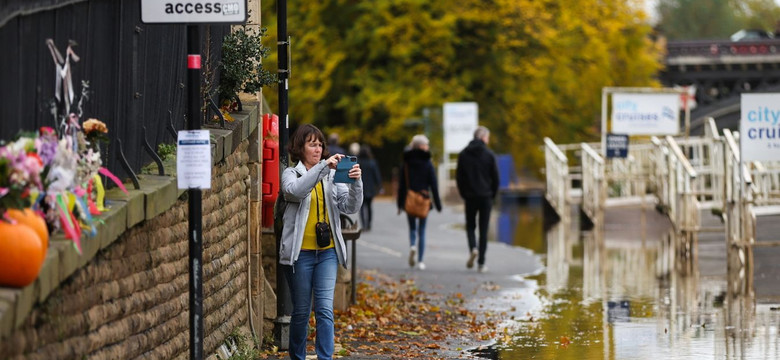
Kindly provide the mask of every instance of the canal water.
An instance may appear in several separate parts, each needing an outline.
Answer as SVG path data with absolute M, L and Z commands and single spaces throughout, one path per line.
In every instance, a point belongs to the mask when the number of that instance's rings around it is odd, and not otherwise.
M 518 200 L 502 199 L 496 215 L 496 240 L 529 249 L 543 257 L 546 267 L 544 272 L 521 279 L 535 289 L 536 305 L 530 311 L 507 322 L 501 336 L 492 345 L 474 351 L 479 357 L 504 360 L 517 359 L 780 359 L 780 306 L 776 297 L 756 297 L 754 293 L 765 294 L 761 289 L 732 290 L 726 279 L 725 245 L 718 241 L 702 242 L 696 261 L 680 255 L 679 242 L 672 230 L 654 228 L 649 232 L 643 219 L 632 224 L 615 239 L 598 228 L 582 231 L 577 210 L 545 230 L 541 196 Z M 771 278 L 778 275 L 762 273 L 756 277 Z M 780 262 L 778 257 L 762 260 Z M 780 287 L 777 282 L 768 286 Z

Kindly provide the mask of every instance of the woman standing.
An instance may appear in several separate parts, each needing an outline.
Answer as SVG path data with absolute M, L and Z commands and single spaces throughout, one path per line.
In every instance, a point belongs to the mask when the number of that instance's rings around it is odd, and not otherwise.
M 291 360 L 303 360 L 306 356 L 306 343 L 309 319 L 313 302 L 316 325 L 315 351 L 318 359 L 332 359 L 334 348 L 333 301 L 338 264 L 347 267 L 347 250 L 341 233 L 340 214 L 354 214 L 360 210 L 363 196 L 360 165 L 356 164 L 347 173 L 355 182 L 350 184 L 334 183 L 334 175 L 338 162 L 346 155 L 336 154 L 330 156 L 325 145 L 323 133 L 312 124 L 300 125 L 291 137 L 289 152 L 293 162 L 297 162 L 296 166 L 285 169 L 282 175 L 282 193 L 288 204 L 284 212 L 279 258 L 290 289 L 293 307 L 290 325 L 289 352 Z
M 413 137 L 409 146 L 403 155 L 403 163 L 400 170 L 399 189 L 397 198 L 398 214 L 404 208 L 407 189 L 430 194 L 436 209 L 439 213 L 442 208 L 438 192 L 437 181 L 429 150 L 429 140 L 425 135 L 419 134 Z M 418 269 L 424 270 L 426 266 L 423 262 L 425 246 L 425 232 L 426 218 L 419 218 L 407 214 L 409 229 L 410 242 L 409 265 L 413 268 L 417 262 Z

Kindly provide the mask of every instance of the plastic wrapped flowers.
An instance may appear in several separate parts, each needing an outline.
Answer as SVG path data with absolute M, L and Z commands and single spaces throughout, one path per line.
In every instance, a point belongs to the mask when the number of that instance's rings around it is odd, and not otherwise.
M 100 175 L 104 175 L 116 182 L 117 186 L 126 192 L 122 183 L 102 165 L 99 142 L 105 141 L 108 130 L 104 123 L 96 119 L 90 119 L 79 126 L 76 117 L 65 130 L 62 137 L 58 137 L 53 128 L 43 127 L 38 132 L 21 135 L 16 141 L 0 147 L 0 213 L 7 214 L 6 209 L 29 209 L 43 216 L 49 231 L 62 231 L 80 253 L 82 231 L 92 235 L 96 234 L 93 217 L 106 210 L 103 204 L 104 189 Z

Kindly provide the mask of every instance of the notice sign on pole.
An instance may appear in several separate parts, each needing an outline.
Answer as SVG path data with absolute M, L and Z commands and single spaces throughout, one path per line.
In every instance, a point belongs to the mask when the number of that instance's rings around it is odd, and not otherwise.
M 445 153 L 457 153 L 467 146 L 469 142 L 473 139 L 473 135 L 478 125 L 478 106 L 476 102 L 456 102 L 454 103 L 445 103 L 443 107 L 444 149 Z
M 679 133 L 680 125 L 679 118 L 680 98 L 679 94 L 673 93 L 639 94 L 614 93 L 612 99 L 611 132 L 632 135 L 675 135 Z
M 184 130 L 178 132 L 177 149 L 177 183 L 179 189 L 210 189 L 211 173 L 212 168 L 211 153 L 210 134 L 208 130 Z
M 629 136 L 624 134 L 613 134 L 611 133 L 606 135 L 606 158 L 626 158 L 628 153 L 629 140 Z
M 245 23 L 248 17 L 247 6 L 247 0 L 174 0 L 170 1 L 154 0 L 141 0 L 141 22 L 149 24 L 155 23 L 162 24 L 168 24 L 185 23 L 189 24 L 200 23 L 217 23 L 240 24 Z
M 780 93 L 765 93 L 761 94 L 741 94 L 740 144 L 741 161 L 763 161 L 780 160 Z

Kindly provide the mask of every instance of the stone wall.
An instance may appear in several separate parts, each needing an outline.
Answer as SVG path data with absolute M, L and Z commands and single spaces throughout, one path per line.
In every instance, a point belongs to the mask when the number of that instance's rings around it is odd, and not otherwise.
M 83 239 L 84 253 L 78 256 L 67 241 L 54 239 L 39 281 L 23 289 L 0 289 L 0 322 L 9 333 L 0 333 L 0 359 L 164 359 L 189 358 L 188 268 L 188 210 L 187 193 L 175 188 L 175 177 L 141 176 L 142 189 L 123 196 L 113 192 L 112 212 L 107 214 L 96 238 Z M 259 236 L 253 239 L 250 232 L 250 217 L 260 215 L 251 209 L 250 190 L 257 188 L 259 160 L 249 154 L 256 148 L 259 111 L 256 104 L 249 104 L 243 116 L 239 114 L 233 129 L 215 131 L 215 162 L 212 172 L 212 189 L 203 193 L 203 227 L 204 355 L 212 354 L 232 331 L 249 323 L 250 283 L 264 284 L 262 270 L 255 266 L 250 274 L 250 249 L 255 248 L 255 257 L 259 257 Z M 264 288 L 251 288 L 254 315 L 262 319 Z

